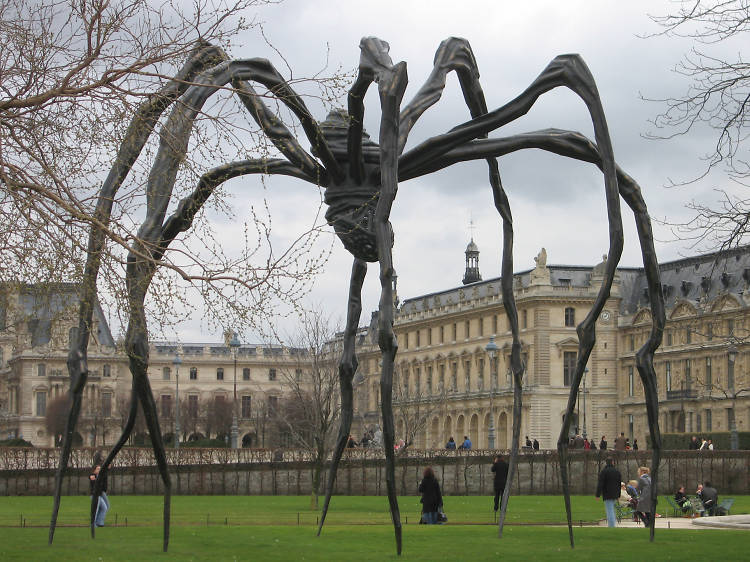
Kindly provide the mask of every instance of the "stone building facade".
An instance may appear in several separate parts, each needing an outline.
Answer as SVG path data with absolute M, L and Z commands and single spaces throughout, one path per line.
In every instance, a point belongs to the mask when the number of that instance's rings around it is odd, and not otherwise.
M 178 377 L 182 441 L 207 437 L 226 437 L 235 403 L 239 433 L 239 445 L 247 447 L 278 445 L 279 434 L 271 427 L 275 409 L 291 380 L 296 385 L 310 359 L 298 349 L 269 345 L 239 345 L 235 350 L 225 343 L 179 344 L 155 341 L 150 349 L 149 380 L 158 407 L 162 434 L 169 444 L 173 442 L 177 416 Z M 70 342 L 76 335 L 78 295 L 75 285 L 56 285 L 47 287 L 24 287 L 7 295 L 0 312 L 0 439 L 22 438 L 37 446 L 52 446 L 60 442 L 62 429 L 49 431 L 48 410 L 68 411 L 57 404 L 66 396 L 70 382 L 66 362 Z M 84 391 L 82 411 L 74 441 L 76 445 L 105 446 L 113 444 L 125 425 L 130 400 L 131 378 L 125 353 L 112 336 L 101 306 L 97 303 L 88 353 L 89 377 Z M 146 444 L 145 425 L 136 424 L 133 442 Z M 178 355 L 182 364 L 174 364 Z
M 395 329 L 399 343 L 394 393 L 397 438 L 412 442 L 415 447 L 441 448 L 451 435 L 459 442 L 468 435 L 476 448 L 487 448 L 494 428 L 496 449 L 510 447 L 513 392 L 509 371 L 511 336 L 502 301 L 499 278 L 480 280 L 477 246 L 472 239 L 466 253 L 465 285 L 396 302 Z M 750 246 L 721 253 L 697 256 L 660 264 L 668 324 L 655 359 L 660 402 L 660 423 L 663 432 L 747 431 L 750 424 L 750 405 L 748 288 L 750 284 Z M 226 437 L 227 419 L 236 410 L 241 447 L 266 447 L 286 444 L 270 425 L 274 410 L 288 393 L 290 381 L 304 378 L 308 359 L 300 350 L 279 346 L 155 342 L 150 351 L 149 380 L 158 405 L 162 432 L 167 440 L 174 439 L 179 379 L 180 438 Z M 555 448 L 562 423 L 578 349 L 576 326 L 588 313 L 603 279 L 603 262 L 594 266 L 549 265 L 542 249 L 533 268 L 513 275 L 525 366 L 521 436 L 539 440 L 542 448 Z M 52 446 L 56 440 L 44 424 L 47 407 L 66 392 L 69 384 L 65 360 L 76 317 L 76 287 L 59 285 L 43 294 L 28 286 L 7 297 L 0 310 L 0 438 L 23 437 L 38 446 Z M 609 299 L 595 326 L 597 337 L 577 399 L 572 428 L 597 442 L 604 434 L 611 445 L 620 431 L 645 449 L 648 430 L 642 389 L 635 366 L 635 354 L 651 329 L 644 271 L 640 268 L 619 268 Z M 131 381 L 126 358 L 113 339 L 100 305 L 96 307 L 89 355 L 90 374 L 77 442 L 84 445 L 111 445 L 124 425 Z M 355 378 L 355 438 L 380 424 L 380 356 L 376 338 L 377 314 L 368 326 L 361 328 L 357 337 L 359 368 Z M 493 337 L 499 351 L 492 362 L 485 348 Z
M 467 434 L 475 447 L 487 448 L 493 424 L 497 449 L 511 447 L 513 389 L 509 370 L 511 337 L 502 301 L 499 277 L 408 299 L 396 307 L 395 328 L 399 344 L 395 381 L 396 440 L 413 441 L 415 447 L 441 448 L 452 435 L 459 444 Z M 662 432 L 689 432 L 728 431 L 733 421 L 738 431 L 746 431 L 750 422 L 750 379 L 748 375 L 748 302 L 745 296 L 750 282 L 750 247 L 722 253 L 698 256 L 661 264 L 662 283 L 667 306 L 667 323 L 663 343 L 656 356 Z M 536 258 L 536 268 L 515 274 L 514 283 L 524 363 L 523 406 L 521 438 L 538 439 L 542 448 L 555 448 L 565 412 L 578 350 L 576 327 L 588 313 L 603 280 L 604 262 L 594 266 L 548 265 L 544 248 Z M 635 365 L 635 354 L 651 328 L 644 271 L 640 268 L 619 268 L 609 299 L 596 324 L 597 339 L 576 402 L 571 432 L 578 432 L 596 442 L 606 435 L 610 448 L 620 431 L 645 449 L 648 430 L 643 392 Z M 374 316 L 365 345 L 360 348 L 357 408 L 361 431 L 379 422 L 380 355 L 376 343 Z M 492 337 L 499 349 L 496 362 L 491 363 L 486 348 Z M 471 264 L 467 256 L 467 267 L 478 268 L 478 251 L 474 244 Z

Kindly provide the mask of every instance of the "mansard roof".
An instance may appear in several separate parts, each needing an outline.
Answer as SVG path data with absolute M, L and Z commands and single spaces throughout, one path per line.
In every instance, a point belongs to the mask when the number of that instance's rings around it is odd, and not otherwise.
M 741 295 L 750 285 L 750 246 L 743 246 L 734 249 L 689 257 L 660 264 L 661 281 L 667 309 L 673 308 L 681 299 L 703 304 L 725 294 Z M 404 312 L 418 312 L 471 299 L 500 295 L 501 276 L 403 300 L 400 310 Z M 645 273 L 642 267 L 618 267 L 621 299 L 621 314 L 633 314 L 642 308 L 649 306 Z M 594 266 L 548 265 L 551 284 L 555 286 L 589 287 Z M 532 268 L 514 274 L 515 286 L 529 287 Z

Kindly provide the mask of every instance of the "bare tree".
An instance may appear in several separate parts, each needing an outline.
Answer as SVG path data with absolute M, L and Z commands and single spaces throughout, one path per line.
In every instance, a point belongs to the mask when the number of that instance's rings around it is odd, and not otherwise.
M 396 435 L 397 439 L 403 439 L 403 443 L 396 452 L 397 456 L 404 456 L 408 448 L 413 446 L 417 437 L 425 432 L 432 417 L 438 413 L 445 404 L 447 395 L 444 388 L 433 387 L 433 381 L 422 380 L 420 374 L 415 374 L 413 379 L 409 376 L 408 367 L 401 365 L 395 368 L 393 390 L 394 420 L 397 431 L 403 432 Z M 406 482 L 407 468 L 405 464 L 402 468 L 401 481 L 402 493 L 407 493 Z
M 228 400 L 223 396 L 216 396 L 206 404 L 205 424 L 206 432 L 206 437 L 210 438 L 213 433 L 217 438 L 224 438 L 229 435 L 232 422 L 232 402 Z
M 65 426 L 70 405 L 70 397 L 66 394 L 53 399 L 47 406 L 45 416 L 45 426 L 48 433 L 54 436 L 54 446 L 60 446 L 62 440 L 62 436 L 65 430 Z
M 747 187 L 750 173 L 750 164 L 743 149 L 750 122 L 750 65 L 742 56 L 750 31 L 750 4 L 744 0 L 682 0 L 674 13 L 651 17 L 655 22 L 664 28 L 660 35 L 686 37 L 694 40 L 694 46 L 675 67 L 674 71 L 685 78 L 689 84 L 682 95 L 659 100 L 666 108 L 653 120 L 654 130 L 647 135 L 652 138 L 669 139 L 710 127 L 716 131 L 715 141 L 705 155 L 706 167 L 699 177 L 703 177 L 716 167 L 723 168 L 729 180 Z M 719 201 L 716 206 L 694 201 L 687 206 L 695 212 L 692 220 L 674 225 L 679 235 L 714 249 L 731 248 L 747 242 L 750 217 L 750 199 L 721 189 Z
M 286 434 L 291 444 L 309 452 L 313 461 L 313 472 L 310 509 L 317 509 L 323 467 L 327 457 L 332 448 L 339 417 L 338 398 L 338 339 L 330 321 L 319 309 L 301 315 L 301 324 L 297 335 L 289 339 L 291 345 L 290 350 L 295 360 L 287 367 L 281 370 L 285 397 L 280 404 L 276 417 L 282 435 Z

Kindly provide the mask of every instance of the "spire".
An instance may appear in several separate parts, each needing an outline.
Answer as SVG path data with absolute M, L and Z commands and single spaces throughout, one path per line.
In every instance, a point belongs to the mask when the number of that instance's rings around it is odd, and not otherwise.
M 465 251 L 466 259 L 466 267 L 464 276 L 462 281 L 464 285 L 476 282 L 482 280 L 482 279 L 479 269 L 479 251 L 477 246 L 474 241 L 472 237 Z

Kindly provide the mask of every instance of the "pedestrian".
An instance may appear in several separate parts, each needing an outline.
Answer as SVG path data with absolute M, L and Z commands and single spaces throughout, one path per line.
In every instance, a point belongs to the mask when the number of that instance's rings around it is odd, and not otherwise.
M 696 493 L 703 503 L 708 516 L 716 515 L 716 511 L 718 503 L 718 491 L 713 487 L 709 481 L 705 481 L 702 485 L 699 485 Z
M 472 443 L 468 436 L 467 437 L 465 434 L 463 443 L 459 446 L 460 449 L 469 450 L 471 449 L 472 445 Z
M 589 450 L 591 449 L 591 445 L 588 439 L 584 439 L 583 442 L 583 447 L 585 450 Z
M 537 451 L 540 449 L 540 445 L 539 441 L 535 438 L 533 440 L 533 445 L 532 445 L 534 450 Z
M 694 435 L 690 440 L 688 449 L 691 450 L 698 450 L 700 446 L 700 444 L 696 436 Z
M 708 439 L 707 444 L 707 449 L 712 451 L 714 450 L 714 446 L 712 440 L 713 439 Z
M 357 446 L 357 444 L 352 435 L 350 434 L 348 438 L 347 447 L 348 448 L 356 448 Z
M 528 435 L 525 438 L 525 447 L 529 449 L 533 448 L 532 447 L 532 443 Z
M 640 467 L 638 470 L 638 502 L 636 508 L 638 514 L 645 526 L 649 527 L 651 519 L 651 512 L 653 508 L 651 493 L 651 488 L 650 469 L 647 467 Z
M 422 482 L 419 485 L 418 490 L 421 494 L 421 499 L 423 515 L 423 520 L 428 524 L 438 524 L 438 512 L 442 505 L 442 498 L 439 484 L 435 476 L 432 468 L 428 466 L 424 469 Z
M 498 510 L 500 498 L 503 495 L 507 479 L 508 470 L 509 466 L 502 456 L 500 455 L 495 457 L 491 470 L 494 474 L 494 480 L 493 485 L 495 494 L 494 497 L 494 511 L 497 512 Z
M 614 448 L 618 451 L 622 451 L 626 450 L 626 441 L 627 441 L 624 435 L 624 432 L 621 432 L 620 436 L 615 439 L 615 444 Z
M 638 448 L 637 439 L 634 439 L 632 449 L 636 451 L 638 450 Z
M 605 511 L 608 524 L 608 527 L 616 527 L 615 502 L 621 495 L 621 474 L 614 466 L 614 460 L 610 457 L 605 460 L 605 467 L 599 474 L 597 488 L 595 494 L 597 498 L 602 497 L 605 505 Z
M 600 442 L 599 447 L 600 450 L 605 450 L 607 449 L 607 445 L 606 436 L 603 435 Z
M 451 436 L 446 444 L 445 448 L 448 450 L 456 450 L 456 442 L 455 442 L 453 437 Z
M 91 498 L 93 499 L 95 485 L 98 478 L 102 484 L 101 493 L 98 499 L 95 515 L 95 525 L 98 527 L 104 527 L 106 515 L 110 505 L 107 494 L 107 475 L 105 473 L 100 476 L 101 466 L 101 454 L 97 452 L 94 458 L 92 471 L 89 475 L 90 493 Z

